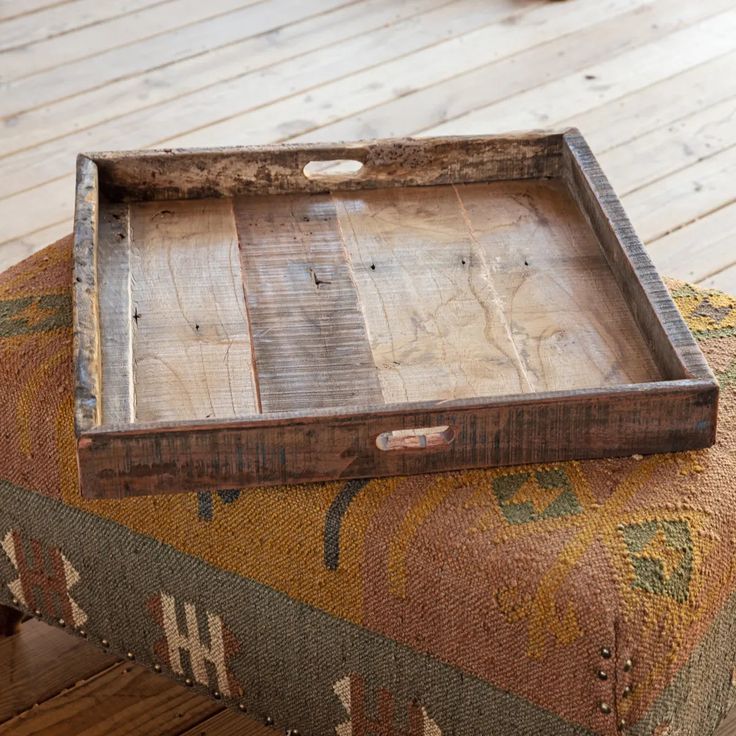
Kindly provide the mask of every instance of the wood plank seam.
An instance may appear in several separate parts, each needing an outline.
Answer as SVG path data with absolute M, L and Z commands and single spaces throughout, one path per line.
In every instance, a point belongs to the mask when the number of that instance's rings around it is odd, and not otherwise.
M 26 41 L 15 45 L 0 47 L 0 59 L 3 52 L 8 52 L 23 49 L 31 50 L 34 44 L 60 37 L 76 31 L 93 27 L 124 17 L 134 11 L 127 11 L 79 25 L 55 32 L 52 32 L 44 37 L 30 42 Z M 174 0 L 154 0 L 150 5 L 144 6 L 146 9 L 160 5 L 164 5 Z M 5 18 L 0 21 L 0 35 L 3 30 L 2 25 L 8 21 L 15 19 L 25 14 L 21 14 L 12 18 Z M 43 11 L 34 11 L 35 14 Z M 56 6 L 49 6 L 52 8 Z

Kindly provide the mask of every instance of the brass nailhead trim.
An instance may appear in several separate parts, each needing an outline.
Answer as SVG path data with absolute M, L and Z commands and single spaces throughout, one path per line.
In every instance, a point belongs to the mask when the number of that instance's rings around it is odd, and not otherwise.
M 603 681 L 607 680 L 608 676 L 606 672 L 600 669 L 597 673 L 598 678 Z
M 129 660 L 134 660 L 135 658 L 135 654 L 129 651 L 126 655 Z
M 623 719 L 621 719 L 618 724 L 618 728 L 623 731 L 626 727 L 626 721 Z
M 238 709 L 242 712 L 246 712 L 246 707 L 244 703 L 239 703 L 238 705 Z
M 274 719 L 269 716 L 267 716 L 264 720 L 265 725 L 268 726 L 273 726 L 274 724 Z
M 153 665 L 153 668 L 155 672 L 159 673 L 161 672 L 161 668 L 160 664 L 157 663 Z
M 219 700 L 221 697 L 221 693 L 218 691 L 216 690 L 212 692 L 212 695 L 214 698 Z
M 633 688 L 628 685 L 623 688 L 622 695 L 625 698 L 630 696 L 632 692 Z
M 61 627 L 65 627 L 66 625 L 66 623 L 64 619 L 63 618 L 59 618 L 57 621 L 58 625 Z
M 42 612 L 38 609 L 36 609 L 35 608 L 34 613 L 35 616 L 40 618 L 42 616 Z
M 605 648 L 602 648 L 600 653 L 603 658 L 606 659 L 610 659 L 612 655 L 611 651 L 609 648 L 603 647 Z
M 19 605 L 19 601 L 17 598 L 13 597 L 11 600 L 12 605 L 16 606 Z
M 185 678 L 184 683 L 186 686 L 190 687 L 193 685 L 193 681 L 189 678 Z
M 601 702 L 599 707 L 601 712 L 607 715 L 611 713 L 611 708 L 607 703 L 603 702 Z
M 109 647 L 109 642 L 108 640 L 103 638 L 101 641 L 101 645 L 106 648 Z
M 624 672 L 630 672 L 633 667 L 633 662 L 631 659 L 627 659 L 624 663 L 623 668 Z

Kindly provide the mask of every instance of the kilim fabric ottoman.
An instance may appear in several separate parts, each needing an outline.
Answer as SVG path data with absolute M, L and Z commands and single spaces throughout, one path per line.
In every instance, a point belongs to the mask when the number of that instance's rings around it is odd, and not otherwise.
M 672 283 L 673 294 L 723 385 L 718 446 L 686 454 L 452 473 L 441 475 L 106 501 L 84 501 L 78 493 L 72 420 L 71 243 L 66 238 L 0 276 L 0 603 L 39 614 L 121 654 L 133 652 L 137 661 L 194 686 L 257 718 L 271 718 L 277 730 L 296 729 L 304 736 L 509 736 L 593 734 L 711 734 L 730 703 L 736 644 L 736 299 Z

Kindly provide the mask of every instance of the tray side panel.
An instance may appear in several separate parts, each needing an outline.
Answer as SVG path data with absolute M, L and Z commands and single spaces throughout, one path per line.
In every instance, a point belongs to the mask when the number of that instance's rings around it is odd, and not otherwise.
M 347 417 L 275 421 L 234 428 L 205 427 L 182 430 L 139 430 L 125 434 L 87 435 L 80 443 L 83 494 L 88 497 L 111 497 L 391 475 L 414 474 L 464 468 L 547 462 L 700 448 L 712 444 L 710 421 L 714 387 L 705 382 L 680 382 L 675 387 L 664 384 L 593 397 L 570 395 L 561 399 L 492 404 L 488 406 L 446 411 L 436 408 L 410 414 L 390 413 Z M 376 444 L 379 433 L 440 425 L 451 428 L 450 440 L 441 445 L 429 444 L 425 449 L 379 450 Z
M 130 255 L 129 208 L 127 204 L 104 204 L 101 208 L 97 254 L 102 390 L 101 424 L 126 424 L 134 421 L 135 415 L 131 354 L 132 312 L 130 305 Z
M 499 136 L 413 139 L 409 138 L 339 144 L 311 144 L 192 150 L 139 151 L 91 154 L 100 167 L 103 192 L 112 199 L 124 201 L 166 199 L 180 199 L 233 196 L 244 194 L 275 194 L 289 192 L 327 192 L 336 188 L 351 190 L 381 187 L 404 187 L 482 181 L 552 177 L 559 176 L 562 150 L 562 134 L 542 132 Z M 304 166 L 310 162 L 336 159 L 359 160 L 364 167 L 354 175 L 337 179 L 331 178 L 309 179 L 303 173 Z
M 709 367 L 627 216 L 619 200 L 584 139 L 578 131 L 570 131 L 564 135 L 563 175 L 600 242 L 626 300 L 665 376 L 670 379 L 695 378 L 716 382 Z M 712 420 L 715 427 L 715 406 Z
M 99 195 L 98 169 L 95 163 L 83 154 L 77 157 L 77 173 L 74 230 L 74 299 L 73 322 L 75 366 L 75 428 L 78 435 L 95 427 L 99 422 L 99 409 L 98 402 L 100 394 L 99 357 L 99 324 L 97 294 L 97 250 Z
M 231 202 L 225 200 L 136 203 L 130 206 L 130 280 L 131 338 L 130 345 L 136 421 L 155 421 L 235 417 L 260 412 L 260 405 L 250 346 L 249 322 L 244 299 L 237 236 Z

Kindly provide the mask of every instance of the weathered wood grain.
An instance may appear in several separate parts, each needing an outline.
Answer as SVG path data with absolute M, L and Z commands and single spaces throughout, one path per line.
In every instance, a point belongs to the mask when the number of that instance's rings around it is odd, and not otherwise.
M 492 268 L 502 315 L 524 365 L 524 370 L 533 391 L 563 390 L 652 381 L 662 377 L 618 287 L 596 237 L 562 181 L 540 181 L 457 186 L 456 191 L 473 238 Z
M 368 334 L 386 403 L 438 400 L 528 392 L 533 390 L 497 293 L 496 275 L 484 252 L 469 229 L 455 189 L 444 186 L 427 191 L 419 188 L 336 194 L 338 212 L 365 317 Z
M 409 138 L 345 144 L 309 144 L 190 150 L 171 149 L 159 151 L 103 152 L 92 154 L 102 176 L 101 190 L 114 200 L 162 200 L 296 192 L 324 193 L 336 188 L 347 190 L 491 181 L 515 178 L 531 179 L 559 175 L 562 152 L 562 134 L 543 132 L 475 137 L 450 137 L 420 140 Z M 303 174 L 303 167 L 312 160 L 358 159 L 365 166 L 357 174 L 338 183 L 306 178 Z
M 0 640 L 0 723 L 5 721 L 75 685 L 79 680 L 93 676 L 115 664 L 116 660 L 112 655 L 101 652 L 84 640 L 34 619 L 23 622 L 17 635 Z
M 666 376 L 674 378 L 692 378 L 713 383 L 717 395 L 715 379 L 694 339 L 610 185 L 585 141 L 578 131 L 570 131 L 565 136 L 565 176 L 571 189 L 587 216 L 602 246 L 619 286 L 653 353 Z M 715 433 L 715 415 L 711 427 Z
M 110 205 L 103 210 L 99 223 L 97 255 L 100 338 L 100 369 L 102 392 L 101 422 L 106 425 L 132 422 L 135 418 L 132 360 L 130 250 L 130 222 L 128 205 Z
M 52 733 L 56 736 L 141 736 L 174 736 L 221 710 L 220 704 L 202 695 L 195 694 L 178 683 L 129 663 L 122 662 L 29 710 L 0 726 L 0 735 L 29 736 L 41 733 Z
M 77 182 L 75 208 L 74 249 L 74 308 L 73 325 L 75 365 L 75 425 L 77 432 L 85 431 L 99 424 L 99 409 L 98 402 L 100 394 L 99 357 L 99 315 L 97 297 L 97 262 L 99 185 L 97 165 L 83 154 L 77 158 Z
M 93 496 L 114 497 L 210 488 L 242 487 L 347 478 L 413 474 L 472 467 L 483 467 L 676 451 L 712 445 L 717 387 L 712 380 L 686 380 L 562 392 L 389 406 L 384 410 L 365 410 L 343 415 L 336 409 L 247 418 L 238 421 L 205 423 L 183 422 L 172 425 L 133 425 L 127 430 L 95 430 L 82 435 L 79 446 L 82 490 Z M 377 436 L 388 431 L 447 426 L 454 429 L 453 442 L 425 449 L 383 452 L 376 448 Z
M 96 155 L 102 196 L 154 200 L 131 202 L 130 268 L 131 356 L 136 421 L 94 426 L 78 434 L 83 493 L 110 496 L 413 473 L 451 469 L 678 450 L 707 446 L 714 438 L 719 388 L 594 158 L 577 131 L 468 138 L 370 141 L 347 144 Z M 358 172 L 338 174 L 328 163 L 339 158 L 361 162 Z M 302 169 L 314 160 L 332 174 L 306 177 Z
M 136 421 L 147 421 L 240 416 L 258 411 L 259 401 L 253 372 L 248 320 L 243 294 L 237 235 L 230 200 L 133 204 L 130 209 L 130 291 L 128 316 L 131 334 L 130 355 Z
M 264 413 L 328 407 L 380 404 L 383 400 L 366 332 L 366 326 L 348 261 L 334 203 L 328 195 L 294 194 L 274 199 L 256 196 L 236 199 L 234 205 L 240 242 L 243 273 L 262 408 Z

